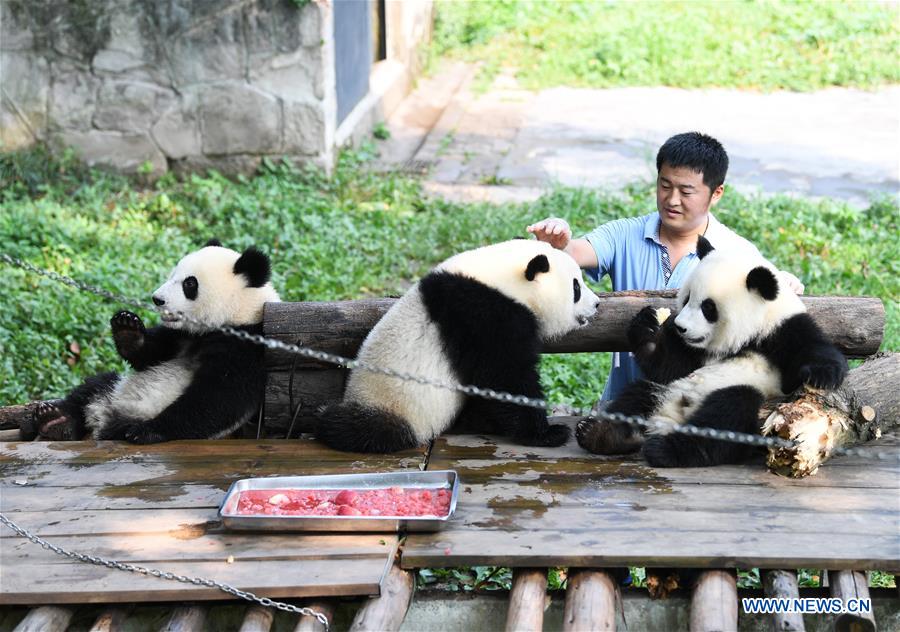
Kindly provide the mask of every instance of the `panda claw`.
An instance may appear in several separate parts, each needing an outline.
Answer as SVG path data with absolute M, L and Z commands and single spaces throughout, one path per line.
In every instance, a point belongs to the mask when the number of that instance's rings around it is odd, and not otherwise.
M 73 420 L 58 406 L 56 401 L 45 401 L 39 403 L 34 409 L 30 423 L 24 424 L 20 429 L 20 433 L 23 439 L 29 440 L 39 435 L 46 437 L 52 440 L 68 440 L 73 439 L 72 432 Z

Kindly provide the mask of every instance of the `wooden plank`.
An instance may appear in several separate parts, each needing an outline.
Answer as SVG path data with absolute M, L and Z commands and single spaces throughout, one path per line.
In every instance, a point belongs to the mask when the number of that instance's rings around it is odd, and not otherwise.
M 848 601 L 853 600 L 857 604 L 863 601 L 871 602 L 866 573 L 852 570 L 843 570 L 829 573 L 830 591 L 832 596 L 841 600 L 848 611 Z M 834 621 L 834 632 L 875 632 L 876 628 L 874 614 L 871 610 L 867 612 L 856 612 L 852 611 L 838 614 Z M 854 608 L 858 610 L 858 605 Z
M 770 568 L 826 567 L 837 568 L 896 568 L 900 563 L 900 493 L 900 462 L 873 462 L 856 458 L 856 465 L 824 466 L 817 475 L 806 479 L 786 479 L 767 472 L 761 462 L 751 465 L 656 470 L 634 459 L 619 460 L 587 454 L 571 442 L 563 448 L 549 449 L 517 446 L 503 438 L 449 435 L 435 441 L 428 468 L 457 470 L 462 481 L 457 513 L 442 533 L 409 535 L 401 559 L 404 567 L 478 565 L 605 567 L 626 565 L 713 568 L 753 567 Z M 893 439 L 871 448 L 897 450 Z
M 544 611 L 547 605 L 547 568 L 519 568 L 514 570 L 509 599 L 505 628 L 505 632 L 542 632 Z
M 797 575 L 796 571 L 780 570 L 772 570 L 765 573 L 763 581 L 765 596 L 770 598 L 793 599 L 799 599 L 799 591 Z M 779 612 L 773 614 L 773 629 L 777 632 L 805 632 L 805 626 L 802 613 L 798 612 Z
M 332 303 L 310 302 L 292 303 L 288 302 L 267 304 L 264 318 L 264 334 L 286 342 L 295 343 L 353 358 L 367 333 L 390 307 L 396 299 L 367 299 Z M 807 296 L 801 297 L 810 313 L 824 331 L 845 354 L 851 357 L 863 357 L 875 353 L 881 344 L 885 321 L 884 305 L 880 299 L 872 297 Z M 627 351 L 626 330 L 633 316 L 646 305 L 677 309 L 673 292 L 636 292 L 600 293 L 599 315 L 589 325 L 545 346 L 544 352 L 553 353 L 607 351 Z M 269 368 L 288 369 L 294 360 L 293 355 L 286 352 L 274 351 L 266 355 Z M 297 366 L 324 366 L 314 361 L 298 360 Z
M 413 574 L 400 568 L 396 565 L 392 565 L 385 580 L 380 597 L 366 601 L 356 615 L 350 627 L 351 632 L 392 632 L 398 630 L 402 624 L 411 603 L 415 582 Z
M 616 600 L 617 584 L 610 574 L 600 570 L 582 569 L 569 569 L 563 619 L 563 632 L 612 631 L 616 630 Z
M 62 632 L 66 630 L 75 612 L 74 608 L 54 606 L 43 606 L 38 608 L 32 609 L 16 627 L 13 632 Z
M 702 573 L 698 579 L 692 595 L 690 614 L 690 632 L 737 632 L 738 616 L 738 602 L 736 580 L 733 572 L 721 570 L 710 570 Z

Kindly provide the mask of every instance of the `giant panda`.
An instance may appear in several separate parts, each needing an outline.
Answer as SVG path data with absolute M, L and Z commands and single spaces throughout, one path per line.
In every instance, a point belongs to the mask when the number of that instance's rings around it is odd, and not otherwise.
M 766 399 L 783 397 L 804 384 L 823 389 L 836 389 L 849 371 L 845 357 L 825 336 L 808 314 L 800 298 L 779 282 L 776 268 L 763 259 L 716 250 L 701 235 L 696 251 L 701 261 L 678 292 L 679 312 L 668 317 L 660 326 L 654 308 L 647 307 L 637 314 L 629 327 L 628 338 L 645 378 L 629 386 L 605 410 L 659 421 L 759 434 L 759 411 Z M 647 439 L 631 426 L 588 418 L 577 425 L 576 436 L 580 445 L 591 452 L 603 454 L 627 453 L 642 448 L 646 462 L 658 467 L 694 467 L 737 462 L 749 457 L 752 449 L 742 444 L 687 436 L 683 434 L 652 432 Z
M 121 310 L 109 321 L 117 351 L 134 371 L 122 375 L 112 372 L 92 376 L 61 401 L 43 402 L 36 407 L 30 432 L 58 438 L 79 438 L 89 433 L 96 439 L 121 439 L 143 444 L 178 439 L 215 438 L 226 436 L 252 417 L 259 408 L 265 384 L 263 347 L 214 330 L 225 325 L 256 334 L 262 334 L 263 305 L 281 300 L 270 282 L 270 260 L 253 246 L 240 253 L 221 246 L 217 240 L 210 240 L 204 247 L 183 257 L 160 287 L 152 295 L 152 301 L 162 313 L 162 325 L 147 329 L 138 315 Z M 179 311 L 192 320 L 177 318 Z
M 586 323 L 595 314 L 600 299 L 585 286 L 580 268 L 569 255 L 539 241 L 516 239 L 463 252 L 443 262 L 406 292 L 373 328 L 361 346 L 357 359 L 374 365 L 445 383 L 466 384 L 542 399 L 538 368 L 542 341 L 556 338 Z M 459 421 L 457 428 L 509 436 L 521 444 L 533 446 L 559 446 L 568 440 L 569 427 L 548 424 L 545 410 L 464 395 L 458 392 L 357 369 L 350 374 L 342 402 L 320 409 L 316 426 L 317 437 L 332 448 L 348 451 L 387 453 L 426 444 Z

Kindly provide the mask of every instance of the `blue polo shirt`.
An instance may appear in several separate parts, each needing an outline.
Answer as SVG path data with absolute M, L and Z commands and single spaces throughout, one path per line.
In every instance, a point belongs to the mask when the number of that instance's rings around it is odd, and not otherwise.
M 598 259 L 598 268 L 584 270 L 595 282 L 606 274 L 610 275 L 614 291 L 639 290 L 662 290 L 679 288 L 696 266 L 699 260 L 695 252 L 687 253 L 673 269 L 667 283 L 665 279 L 662 256 L 665 248 L 659 240 L 659 216 L 657 212 L 645 216 L 611 221 L 596 228 L 584 237 L 593 247 Z M 613 399 L 629 384 L 641 378 L 642 374 L 631 353 L 613 353 L 613 367 L 601 399 Z M 708 226 L 704 235 L 714 247 L 735 250 L 745 250 L 750 254 L 761 256 L 755 246 L 720 223 L 710 213 Z

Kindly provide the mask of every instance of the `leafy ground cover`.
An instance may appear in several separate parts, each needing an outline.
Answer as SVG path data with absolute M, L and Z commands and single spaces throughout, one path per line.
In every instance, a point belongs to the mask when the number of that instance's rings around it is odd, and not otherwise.
M 147 189 L 123 178 L 86 169 L 70 157 L 54 160 L 41 150 L 0 155 L 0 250 L 40 266 L 128 296 L 148 299 L 176 260 L 214 235 L 236 250 L 255 243 L 269 253 L 274 261 L 274 283 L 285 300 L 329 300 L 400 294 L 433 264 L 461 250 L 522 235 L 527 224 L 552 214 L 568 218 L 576 232 L 586 231 L 604 221 L 651 212 L 655 207 L 652 185 L 638 182 L 620 196 L 582 189 L 556 189 L 533 203 L 494 207 L 481 204 L 455 204 L 424 197 L 417 179 L 394 174 L 373 174 L 364 168 L 374 149 L 372 145 L 342 155 L 332 176 L 278 162 L 267 162 L 259 176 L 232 181 L 214 173 L 181 181 L 166 177 Z M 887 306 L 887 326 L 882 349 L 900 351 L 900 248 L 896 239 L 899 213 L 896 199 L 878 200 L 862 212 L 839 202 L 749 197 L 728 190 L 716 215 L 739 233 L 754 241 L 776 264 L 801 276 L 809 293 L 878 295 Z M 0 307 L 0 406 L 61 395 L 88 375 L 104 370 L 123 369 L 108 332 L 108 319 L 119 306 L 15 268 L 4 266 L 4 297 Z M 541 376 L 549 400 L 590 406 L 602 390 L 609 367 L 609 354 L 545 355 Z M 419 583 L 463 590 L 488 590 L 509 587 L 509 568 L 476 567 L 461 569 L 422 569 Z M 550 569 L 551 588 L 564 587 L 565 570 Z M 742 570 L 741 585 L 758 585 L 758 573 Z M 800 576 L 807 585 L 816 585 L 816 570 Z M 635 584 L 642 582 L 643 569 L 633 569 Z M 890 576 L 877 575 L 874 582 L 890 585 Z M 145 312 L 146 322 L 157 322 L 152 312 Z
M 514 70 L 524 87 L 536 89 L 555 86 L 584 87 L 657 86 L 808 90 L 834 86 L 868 87 L 900 81 L 900 66 L 895 62 L 900 42 L 900 19 L 894 6 L 879 2 L 719 2 L 711 0 L 667 2 L 615 2 L 542 0 L 479 2 L 440 0 L 437 5 L 433 54 L 484 62 L 482 79 L 488 80 L 502 69 Z

